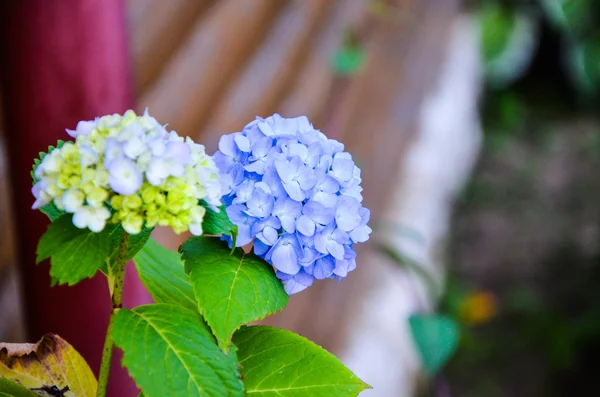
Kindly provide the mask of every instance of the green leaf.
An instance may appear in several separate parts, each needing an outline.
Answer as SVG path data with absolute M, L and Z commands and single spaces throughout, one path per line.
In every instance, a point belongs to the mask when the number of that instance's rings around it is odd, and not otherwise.
M 89 232 L 74 239 L 63 245 L 62 249 L 51 257 L 51 264 L 50 275 L 55 283 L 73 285 L 86 278 L 90 278 L 104 265 L 110 249 L 110 241 L 107 231 L 99 233 Z
M 146 244 L 133 258 L 141 280 L 156 303 L 170 303 L 180 305 L 196 311 L 198 307 L 188 275 L 184 272 L 184 266 L 179 254 L 163 247 L 154 240 L 151 237 Z
M 567 61 L 568 71 L 573 82 L 578 90 L 584 95 L 592 95 L 598 92 L 600 85 L 600 34 L 585 40 L 570 43 L 566 52 L 568 57 Z
M 447 316 L 434 314 L 432 315 L 414 315 L 409 318 L 409 323 L 414 340 L 416 344 L 426 371 L 431 375 L 436 374 L 447 362 L 455 352 L 458 345 L 459 337 L 459 326 L 453 319 Z
M 73 285 L 86 278 L 92 277 L 98 269 L 102 269 L 110 252 L 110 237 L 108 228 L 99 233 L 95 233 L 87 229 L 78 229 L 72 224 L 71 215 L 67 214 L 50 224 L 46 232 L 39 241 L 37 252 L 37 263 L 51 256 L 51 265 L 50 274 L 54 283 Z
M 66 214 L 63 210 L 58 209 L 54 203 L 50 203 L 38 209 L 43 213 L 53 222 L 60 218 L 61 217 Z
M 205 201 L 201 201 L 202 206 L 204 206 L 206 210 L 203 220 L 202 226 L 204 234 L 213 235 L 228 235 L 232 237 L 233 241 L 233 245 L 234 247 L 238 230 L 237 225 L 233 224 L 229 219 L 224 205 L 219 206 L 219 212 L 215 212 Z
M 198 313 L 175 305 L 165 304 L 154 304 L 138 307 L 132 310 L 121 309 L 116 316 L 113 335 L 116 345 L 124 351 L 123 363 L 147 397 L 192 396 L 244 396 L 244 391 L 235 355 L 227 355 L 218 348 L 210 331 Z
M 12 382 L 5 378 L 0 377 L 0 397 L 37 397 L 34 393 L 28 389 L 16 383 Z
M 584 37 L 594 30 L 595 15 L 593 6 L 594 0 L 581 0 L 577 1 L 555 0 L 542 0 L 539 3 L 543 12 L 545 13 L 547 17 L 556 27 L 560 29 L 562 34 L 566 36 L 571 40 L 574 38 Z
M 504 87 L 512 83 L 526 72 L 533 57 L 539 37 L 536 21 L 531 15 L 525 12 L 519 12 L 499 4 L 489 3 L 480 10 L 478 14 L 481 30 L 482 57 L 484 62 L 484 71 L 489 84 L 496 88 Z
M 149 239 L 154 228 L 148 228 L 144 227 L 140 233 L 134 235 L 130 235 L 129 244 L 127 254 L 127 258 L 130 259 L 134 257 L 144 246 Z
M 199 308 L 218 341 L 220 347 L 226 350 L 230 344 L 232 335 L 240 326 L 262 318 L 284 308 L 289 300 L 281 282 L 276 277 L 272 267 L 253 254 L 246 254 L 240 249 L 234 250 L 231 254 L 227 244 L 214 237 L 191 237 L 180 248 L 186 271 L 190 277 Z
M 479 11 L 479 17 L 481 21 L 481 38 L 482 55 L 485 62 L 489 62 L 501 56 L 506 50 L 509 44 L 509 41 L 515 25 L 515 12 L 507 7 L 501 7 L 500 5 L 492 3 L 485 6 Z
M 286 330 L 263 326 L 251 326 L 241 328 L 234 336 L 233 341 L 238 349 L 238 358 L 241 365 L 247 394 L 268 397 L 345 397 L 356 396 L 370 386 L 363 382 L 348 369 L 333 355 L 314 343 L 298 335 Z
M 61 250 L 64 244 L 90 232 L 86 229 L 80 229 L 73 225 L 71 213 L 62 216 L 48 226 L 47 231 L 42 236 L 38 244 L 36 264 L 50 257 Z

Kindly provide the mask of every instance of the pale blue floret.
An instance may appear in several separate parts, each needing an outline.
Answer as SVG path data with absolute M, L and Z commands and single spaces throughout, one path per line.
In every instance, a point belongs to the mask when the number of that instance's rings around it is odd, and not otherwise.
M 277 270 L 277 276 L 283 283 L 288 294 L 296 293 L 312 285 L 315 279 L 336 278 L 341 279 L 356 267 L 353 244 L 367 241 L 371 230 L 368 225 L 370 213 L 362 204 L 360 169 L 354 163 L 349 153 L 343 152 L 345 146 L 314 129 L 306 117 L 284 118 L 276 114 L 266 119 L 258 118 L 247 125 L 241 132 L 223 136 L 219 143 L 219 150 L 213 157 L 220 171 L 225 203 L 230 220 L 238 226 L 237 246 L 243 246 L 253 241 L 254 253 L 271 263 Z
M 94 121 L 79 121 L 77 125 L 75 130 L 66 129 L 67 133 L 72 137 L 75 138 L 80 135 L 88 135 L 95 128 L 96 124 Z
M 324 205 L 316 201 L 309 201 L 302 207 L 302 215 L 297 219 L 296 228 L 299 232 L 305 236 L 313 236 L 320 228 L 330 224 L 334 219 L 334 209 L 325 207 Z
M 143 185 L 143 177 L 142 172 L 138 169 L 136 165 L 131 159 L 123 158 L 117 158 L 111 161 L 107 169 L 109 173 L 109 179 L 108 181 L 110 186 L 116 193 L 124 195 L 130 195 L 138 191 L 138 189 Z
M 276 268 L 282 272 L 289 274 L 296 274 L 302 268 L 299 261 L 303 253 L 298 238 L 295 234 L 288 233 L 286 234 L 282 234 L 277 241 L 267 253 L 265 259 L 271 261 Z
M 236 242 L 238 246 L 242 246 L 251 242 L 253 237 L 252 230 L 254 225 L 259 219 L 249 214 L 246 206 L 242 204 L 234 204 L 227 207 L 226 211 L 229 218 L 238 228 L 238 233 Z

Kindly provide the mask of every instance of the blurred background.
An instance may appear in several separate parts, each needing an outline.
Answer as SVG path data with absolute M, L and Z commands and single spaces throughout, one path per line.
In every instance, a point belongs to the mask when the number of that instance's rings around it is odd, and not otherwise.
M 0 341 L 35 341 L 45 332 L 61 333 L 97 367 L 108 310 L 103 304 L 107 291 L 94 279 L 77 288 L 49 288 L 46 263 L 34 268 L 33 253 L 48 220 L 31 210 L 29 170 L 35 156 L 75 127 L 77 120 L 131 108 L 148 111 L 182 135 L 189 135 L 214 152 L 221 134 L 237 131 L 258 115 L 308 116 L 316 128 L 343 142 L 363 171 L 364 205 L 372 210 L 373 237 L 358 251 L 357 270 L 341 283 L 322 281 L 291 299 L 286 311 L 264 321 L 300 333 L 332 351 L 372 387 L 364 396 L 456 396 L 465 397 L 599 396 L 600 382 L 594 362 L 600 351 L 600 183 L 594 172 L 600 165 L 600 4 L 597 0 L 134 0 L 25 0 L 0 4 L 2 110 L 0 114 Z M 187 237 L 156 229 L 154 238 L 174 249 Z M 128 304 L 141 304 L 149 299 L 132 280 Z M 128 397 L 131 384 L 110 395 Z

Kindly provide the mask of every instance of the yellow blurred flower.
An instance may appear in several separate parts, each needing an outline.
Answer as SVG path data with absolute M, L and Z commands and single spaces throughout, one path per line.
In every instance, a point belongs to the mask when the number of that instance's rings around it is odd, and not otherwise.
M 461 303 L 459 307 L 459 316 L 464 322 L 470 325 L 476 325 L 484 323 L 494 317 L 497 312 L 497 299 L 491 292 L 485 291 L 476 291 L 468 294 Z

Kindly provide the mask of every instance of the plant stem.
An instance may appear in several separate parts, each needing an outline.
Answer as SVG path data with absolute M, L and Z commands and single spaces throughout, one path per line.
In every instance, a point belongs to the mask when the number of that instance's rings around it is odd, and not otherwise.
M 109 375 L 111 366 L 114 343 L 112 338 L 112 334 L 115 317 L 122 306 L 123 285 L 124 285 L 125 266 L 128 259 L 127 254 L 129 243 L 129 235 L 124 231 L 122 231 L 117 259 L 114 269 L 114 286 L 111 298 L 112 306 L 109 322 L 103 349 L 97 392 L 96 397 L 105 397 L 106 395 Z

